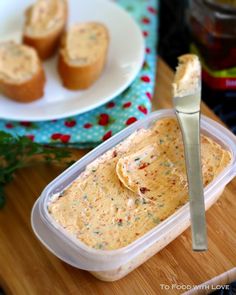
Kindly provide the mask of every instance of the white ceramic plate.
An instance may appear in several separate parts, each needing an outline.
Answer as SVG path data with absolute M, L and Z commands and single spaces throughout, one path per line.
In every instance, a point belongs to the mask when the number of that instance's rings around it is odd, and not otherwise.
M 130 15 L 114 3 L 108 0 L 69 0 L 69 18 L 68 25 L 78 22 L 91 21 L 99 21 L 103 23 L 108 27 L 110 35 L 110 44 L 107 63 L 104 71 L 99 79 L 88 90 L 82 91 L 70 91 L 62 87 L 57 71 L 57 56 L 44 63 L 44 67 L 46 71 L 47 80 L 44 97 L 36 102 L 25 104 L 18 103 L 0 95 L 0 119 L 36 121 L 62 118 L 83 113 L 99 106 L 107 102 L 122 92 L 134 79 L 141 68 L 144 58 L 144 42 L 141 31 Z M 0 2 L 0 18 L 1 22 L 0 31 L 0 40 L 13 40 L 20 41 L 24 19 L 24 11 L 34 0 L 5 0 Z

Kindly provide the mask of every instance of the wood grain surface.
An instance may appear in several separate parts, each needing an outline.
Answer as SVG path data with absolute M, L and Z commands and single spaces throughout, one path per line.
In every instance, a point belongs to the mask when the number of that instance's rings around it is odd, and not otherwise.
M 82 295 L 132 295 L 181 294 L 186 290 L 176 288 L 175 285 L 193 285 L 200 284 L 236 266 L 236 257 L 235 253 L 236 245 L 236 204 L 235 200 L 236 184 L 236 178 L 228 185 L 220 199 L 207 213 L 209 251 L 205 253 L 191 252 L 191 237 L 189 229 L 164 249 L 126 277 L 117 282 L 107 283 L 98 280 L 88 273 L 65 264 L 44 248 L 34 235 L 30 225 L 30 215 L 33 204 L 45 186 L 63 170 L 61 168 L 40 164 L 33 167 L 23 169 L 16 174 L 14 181 L 6 187 L 7 203 L 4 209 L 0 211 L 0 284 L 8 294 L 21 295 L 67 295 L 71 294 Z M 174 73 L 159 59 L 157 75 L 156 91 L 154 99 L 154 108 L 171 108 L 171 84 Z M 202 112 L 210 117 L 217 119 L 203 103 Z M 74 155 L 79 159 L 87 151 L 73 151 Z

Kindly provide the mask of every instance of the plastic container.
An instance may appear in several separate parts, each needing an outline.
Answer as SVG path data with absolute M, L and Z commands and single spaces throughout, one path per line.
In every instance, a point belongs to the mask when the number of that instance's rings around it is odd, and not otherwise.
M 118 280 L 126 275 L 163 248 L 183 232 L 190 225 L 189 205 L 188 203 L 183 206 L 172 215 L 144 235 L 125 247 L 115 250 L 97 250 L 86 245 L 67 233 L 48 213 L 47 206 L 51 197 L 61 192 L 72 183 L 85 168 L 88 164 L 126 138 L 136 130 L 142 128 L 148 128 L 155 121 L 163 118 L 175 116 L 173 110 L 160 110 L 149 115 L 144 119 L 133 124 L 93 150 L 60 175 L 45 188 L 40 197 L 36 202 L 32 211 L 32 226 L 36 235 L 43 244 L 53 253 L 62 260 L 75 267 L 89 271 L 95 276 L 101 280 L 110 281 Z M 202 115 L 201 124 L 202 132 L 212 138 L 232 153 L 232 161 L 216 179 L 205 188 L 205 198 L 206 210 L 216 201 L 222 193 L 225 187 L 236 174 L 236 137 L 229 131 L 219 124 L 203 116 Z

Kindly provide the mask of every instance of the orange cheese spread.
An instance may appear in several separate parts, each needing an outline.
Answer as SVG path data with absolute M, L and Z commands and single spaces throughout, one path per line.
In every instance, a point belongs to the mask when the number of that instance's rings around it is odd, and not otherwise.
M 53 198 L 48 207 L 49 212 L 54 219 L 71 234 L 87 245 L 97 249 L 113 250 L 126 246 L 146 233 L 172 214 L 188 201 L 188 192 L 182 138 L 177 121 L 173 117 L 156 121 L 151 128 L 139 130 L 118 145 L 107 152 L 89 165 L 86 169 L 59 197 Z M 203 135 L 201 136 L 202 170 L 205 187 L 229 164 L 232 155 L 211 139 Z

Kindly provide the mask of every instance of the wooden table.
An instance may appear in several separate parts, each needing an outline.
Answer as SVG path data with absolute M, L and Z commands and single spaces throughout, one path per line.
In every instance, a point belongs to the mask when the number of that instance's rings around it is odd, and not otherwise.
M 6 188 L 7 198 L 7 203 L 4 209 L 0 211 L 0 284 L 6 290 L 7 294 L 22 295 L 67 295 L 71 294 L 98 295 L 139 295 L 146 294 L 150 295 L 163 294 L 181 294 L 184 290 L 172 289 L 162 289 L 161 284 L 170 286 L 172 284 L 187 284 L 192 285 L 199 284 L 229 269 L 233 268 L 236 264 L 236 213 L 235 193 L 236 189 L 236 179 L 229 184 L 220 199 L 207 213 L 207 218 L 209 242 L 209 251 L 205 253 L 194 253 L 191 249 L 191 238 L 189 229 L 159 253 L 122 280 L 111 283 L 101 282 L 85 271 L 76 269 L 62 262 L 44 248 L 34 235 L 30 225 L 30 218 L 31 208 L 43 189 L 63 169 L 56 167 L 49 168 L 45 165 L 41 164 L 30 168 L 23 169 L 17 173 L 13 182 Z M 171 99 L 170 86 L 173 76 L 172 71 L 159 59 L 156 92 L 154 99 L 154 108 L 171 108 Z M 206 106 L 202 104 L 202 111 L 210 117 L 217 119 Z M 79 159 L 87 151 L 75 151 Z

